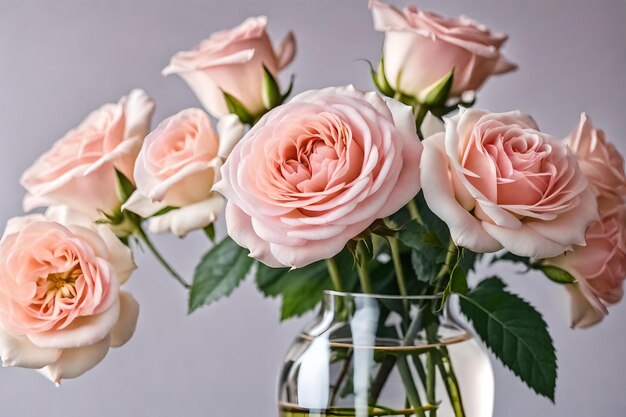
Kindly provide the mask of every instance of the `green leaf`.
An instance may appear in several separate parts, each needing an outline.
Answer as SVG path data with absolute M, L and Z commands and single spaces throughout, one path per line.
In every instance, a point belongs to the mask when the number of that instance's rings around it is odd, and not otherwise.
M 282 296 L 281 319 L 282 320 L 301 315 L 312 309 L 318 304 L 322 297 L 323 291 L 332 287 L 332 283 L 324 262 L 320 261 L 302 268 L 292 270 L 286 269 L 275 269 L 259 264 L 257 275 L 257 285 L 263 294 L 274 297 L 280 295 Z
M 426 202 L 421 191 L 416 198 L 416 202 L 417 206 L 426 228 L 435 235 L 443 247 L 447 247 L 450 237 L 450 232 L 448 226 L 431 211 Z
M 551 280 L 556 283 L 561 284 L 572 284 L 576 282 L 576 279 L 567 271 L 555 266 L 547 265 L 538 265 L 534 267 L 540 270 Z
M 281 97 L 281 104 L 288 98 L 291 93 L 293 89 L 295 77 L 296 76 L 292 74 L 290 78 L 290 82 L 288 87 Z
M 466 296 L 461 295 L 461 310 L 472 323 L 476 331 L 486 344 L 499 359 L 537 393 L 554 401 L 557 371 L 555 350 L 545 322 L 541 316 L 528 302 L 505 290 L 505 286 L 500 279 L 493 277 L 482 282 Z
M 242 123 L 249 124 L 253 123 L 254 117 L 246 107 L 237 99 L 233 96 L 226 92 L 222 91 L 225 100 L 228 108 L 229 112 L 237 115 Z
M 234 289 L 238 286 L 245 277 L 253 264 L 253 259 L 248 256 L 249 251 L 237 245 L 231 238 L 228 237 L 212 248 L 202 259 L 196 268 L 189 298 L 189 309 L 190 313 L 205 305 L 209 304 L 231 294 Z
M 460 259 L 460 265 L 464 270 L 468 272 L 474 270 L 476 262 L 478 259 L 478 255 L 475 253 L 465 248 L 461 248 Z
M 379 62 L 378 69 L 379 70 L 375 71 L 371 63 L 367 61 L 370 67 L 370 71 L 372 79 L 377 88 L 380 92 L 386 96 L 390 97 L 394 97 L 394 92 L 393 88 L 389 84 L 385 74 L 384 67 L 384 57 Z
M 117 169 L 115 169 L 118 194 L 122 202 L 126 202 L 128 199 L 136 189 L 135 185 L 120 171 Z
M 411 249 L 411 263 L 416 276 L 419 281 L 428 283 L 434 280 L 445 260 L 444 250 L 440 243 L 433 244 L 433 238 L 437 239 L 425 228 L 416 222 L 412 222 L 408 224 L 399 232 L 398 237 L 403 244 Z
M 215 242 L 216 235 L 215 228 L 213 223 L 212 223 L 202 229 L 208 238 L 211 242 Z
M 282 296 L 281 320 L 285 320 L 296 316 L 300 316 L 313 309 L 321 301 L 324 290 L 334 289 L 325 261 L 319 261 L 302 268 L 291 270 L 287 268 L 272 268 L 262 264 L 258 265 L 256 280 L 257 287 L 266 297 Z M 353 259 L 349 252 L 345 250 L 335 257 L 338 266 L 343 287 L 347 291 L 353 290 L 357 281 L 356 273 L 353 268 Z
M 454 68 L 452 70 L 429 88 L 428 92 L 424 98 L 423 103 L 430 106 L 439 106 L 445 103 L 449 96 L 453 84 L 454 76 Z
M 171 211 L 179 209 L 178 207 L 168 206 L 167 206 L 157 212 L 150 217 L 158 217 L 166 214 Z
M 491 264 L 493 264 L 500 261 L 507 261 L 515 263 L 520 263 L 530 267 L 530 259 L 527 257 L 518 256 L 508 251 L 499 256 L 496 256 L 492 259 Z
M 463 268 L 458 263 L 451 273 L 449 284 L 451 293 L 466 295 L 469 291 L 466 274 Z
M 279 86 L 274 76 L 265 65 L 263 65 L 264 73 L 263 77 L 262 96 L 263 103 L 266 109 L 270 110 L 282 103 L 282 98 Z

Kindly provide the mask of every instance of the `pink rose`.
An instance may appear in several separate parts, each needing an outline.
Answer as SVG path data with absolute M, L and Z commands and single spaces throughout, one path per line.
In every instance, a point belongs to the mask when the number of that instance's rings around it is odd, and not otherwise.
M 139 308 L 138 304 L 130 294 L 120 291 L 120 287 L 129 277 L 135 267 L 130 250 L 118 240 L 107 226 L 94 224 L 90 218 L 64 208 L 51 207 L 45 215 L 34 215 L 10 219 L 0 245 L 0 354 L 4 366 L 15 366 L 36 369 L 57 384 L 63 379 L 77 377 L 98 364 L 112 347 L 121 346 L 129 340 L 135 329 Z
M 166 213 L 152 218 L 150 224 L 151 231 L 156 232 L 172 231 L 176 235 L 182 236 L 193 230 L 204 228 L 213 222 L 223 209 L 224 201 L 222 196 L 210 190 L 219 176 L 219 170 L 231 149 L 243 134 L 243 126 L 235 115 L 224 116 L 219 122 L 217 127 L 219 135 L 214 131 L 208 116 L 202 110 L 193 108 L 184 110 L 160 123 L 158 127 L 147 136 L 137 160 L 134 176 L 137 184 L 137 189 L 122 208 L 136 213 L 145 218 L 151 217 L 167 208 L 170 209 Z
M 538 258 L 554 257 L 572 249 L 572 245 L 584 245 L 586 227 L 598 217 L 596 201 L 575 157 L 561 141 L 539 131 L 533 119 L 519 112 L 499 113 L 492 114 L 482 110 L 460 108 L 459 114 L 447 119 L 445 131 L 428 137 L 424 142 L 424 152 L 421 164 L 422 187 L 426 201 L 431 210 L 449 226 L 452 238 L 457 245 L 478 252 L 492 252 L 505 248 L 516 255 Z
M 576 246 L 573 251 L 544 262 L 556 266 L 569 272 L 576 280 L 576 284 L 566 286 L 571 294 L 572 327 L 577 328 L 585 328 L 593 325 L 602 320 L 608 312 L 606 305 L 617 304 L 623 297 L 623 283 L 626 276 L 626 206 L 623 204 L 615 207 L 603 216 L 601 220 L 592 224 L 588 229 L 586 235 L 586 247 Z
M 249 18 L 236 28 L 216 33 L 202 42 L 193 50 L 180 52 L 173 56 L 169 64 L 163 71 L 163 75 L 178 74 L 191 88 L 207 111 L 217 118 L 228 114 L 228 109 L 222 92 L 229 93 L 241 102 L 253 115 L 262 113 L 265 109 L 262 95 L 264 70 L 264 64 L 275 77 L 294 59 L 296 46 L 294 35 L 290 32 L 282 42 L 278 50 L 274 49 L 266 31 L 267 19 L 263 17 Z
M 21 183 L 28 192 L 24 200 L 24 208 L 28 211 L 36 207 L 43 207 L 55 204 L 63 204 L 97 218 L 100 210 L 110 214 L 119 209 L 121 202 L 117 191 L 116 168 L 131 180 L 137 154 L 149 129 L 151 118 L 154 111 L 154 102 L 141 90 L 133 90 L 128 97 L 124 97 L 116 104 L 107 104 L 89 115 L 79 126 L 69 132 L 35 162 L 22 176 Z
M 385 33 L 383 52 L 385 77 L 393 89 L 422 100 L 430 88 L 454 68 L 455 72 L 451 93 L 451 97 L 460 97 L 463 92 L 479 89 L 489 76 L 506 73 L 517 68 L 511 63 L 501 54 L 500 49 L 508 38 L 505 34 L 492 34 L 488 28 L 465 17 L 454 19 L 447 19 L 433 13 L 420 10 L 414 7 L 408 7 L 401 11 L 392 6 L 376 0 L 370 0 L 369 6 L 372 11 L 375 29 Z
M 350 86 L 305 92 L 265 115 L 238 143 L 221 170 L 223 179 L 213 188 L 227 197 L 226 218 L 229 235 L 240 245 L 249 249 L 253 257 L 272 267 L 302 267 L 318 260 L 332 257 L 341 251 L 348 241 L 367 228 L 374 220 L 391 215 L 407 203 L 420 189 L 419 163 L 422 147 L 417 137 L 411 108 L 391 99 L 383 99 L 374 92 L 364 93 Z
M 572 132 L 565 142 L 579 158 L 579 163 L 583 172 L 596 192 L 600 210 L 604 211 L 606 205 L 609 211 L 615 206 L 610 200 L 624 201 L 626 197 L 626 177 L 624 171 L 624 159 L 614 145 L 606 140 L 604 131 L 593 128 L 591 120 L 587 115 L 583 113 L 578 128 Z

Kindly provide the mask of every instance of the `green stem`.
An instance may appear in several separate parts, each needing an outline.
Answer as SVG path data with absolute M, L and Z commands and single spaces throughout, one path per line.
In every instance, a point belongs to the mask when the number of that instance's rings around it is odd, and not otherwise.
M 420 399 L 419 394 L 405 356 L 397 356 L 397 367 L 406 390 L 406 394 L 410 405 L 414 410 L 417 417 L 427 417 L 423 410 L 422 403 Z
M 427 399 L 430 404 L 436 404 L 437 400 L 436 399 L 436 351 L 428 351 L 426 359 L 426 391 Z M 438 325 L 434 321 L 431 325 L 427 326 L 426 332 L 428 344 L 434 344 L 438 343 L 437 336 L 437 329 Z M 430 417 L 437 417 L 437 410 L 430 410 Z
M 340 273 L 336 262 L 334 258 L 330 258 L 326 260 L 327 267 L 333 284 L 334 289 L 339 292 L 344 292 L 343 285 L 341 281 Z
M 370 392 L 374 403 L 377 402 L 379 396 L 396 363 L 396 356 L 389 355 L 384 358 L 376 376 L 374 379 Z M 416 314 L 407 330 L 403 340 L 403 345 L 408 345 L 413 342 L 417 334 L 422 327 L 422 315 L 423 309 Z
M 424 105 L 416 104 L 413 109 L 414 109 L 414 115 L 418 137 L 422 140 L 424 139 L 421 129 L 422 124 L 428 112 L 428 107 Z
M 404 297 L 408 296 L 405 277 L 402 265 L 399 242 L 395 237 L 389 237 L 388 239 L 396 277 L 400 293 Z
M 370 394 L 372 402 L 376 403 L 388 378 L 396 363 L 396 356 L 391 355 L 387 355 L 383 360 L 379 368 L 378 372 L 371 385 Z
M 465 417 L 464 408 L 458 381 L 449 355 L 448 349 L 445 346 L 440 349 L 440 356 L 439 354 L 437 364 L 444 379 L 449 398 L 450 398 L 455 415 L 455 417 Z
M 183 287 L 187 289 L 191 288 L 190 284 L 187 283 L 174 269 L 163 257 L 159 252 L 149 237 L 140 225 L 137 225 L 135 233 L 143 242 L 146 246 L 159 262 L 170 274 L 174 279 L 180 283 Z
M 353 351 L 350 349 L 345 359 L 344 358 L 344 363 L 335 384 L 332 388 L 332 394 L 329 406 L 333 407 L 335 404 L 343 382 L 347 376 L 350 368 L 351 360 L 352 362 Z
M 426 393 L 427 399 L 429 404 L 436 404 L 436 366 L 434 356 L 434 352 L 431 351 L 426 354 Z M 430 410 L 430 417 L 437 417 L 437 410 Z
M 369 257 L 365 248 L 365 244 L 360 240 L 357 244 L 357 269 L 361 286 L 363 292 L 370 294 L 374 292 L 372 287 L 368 269 L 368 263 L 367 261 Z
M 407 203 L 407 207 L 409 211 L 412 220 L 416 220 L 418 224 L 423 225 L 424 225 L 424 222 L 420 214 L 416 203 L 414 199 L 412 199 Z
M 441 280 L 447 275 L 451 273 L 454 267 L 454 263 L 456 259 L 458 253 L 457 248 L 453 240 L 451 238 L 447 249 L 447 254 L 444 265 L 442 267 L 434 280 L 437 285 L 439 285 Z
M 400 247 L 398 238 L 393 237 L 389 237 L 388 240 L 391 254 L 394 266 L 396 278 L 400 292 L 401 296 L 407 297 L 408 293 L 406 285 L 406 281 L 403 269 L 401 258 Z M 408 313 L 408 300 L 405 299 L 404 301 L 405 309 Z

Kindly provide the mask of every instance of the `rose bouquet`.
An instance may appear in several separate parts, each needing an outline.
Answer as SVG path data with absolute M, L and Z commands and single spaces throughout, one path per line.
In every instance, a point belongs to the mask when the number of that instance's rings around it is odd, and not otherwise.
M 375 29 L 386 34 L 381 59 L 371 73 L 377 92 L 363 92 L 351 86 L 331 87 L 291 96 L 293 82 L 281 89 L 280 74 L 295 57 L 296 41 L 290 32 L 276 49 L 267 34 L 265 17 L 251 18 L 232 30 L 216 33 L 192 50 L 177 53 L 162 73 L 181 75 L 206 109 L 187 108 L 151 127 L 154 101 L 138 89 L 114 104 L 104 105 L 58 141 L 23 174 L 26 211 L 45 206 L 46 211 L 9 220 L 0 244 L 0 355 L 4 365 L 36 369 L 54 382 L 80 376 L 132 337 L 139 311 L 138 302 L 121 287 L 135 269 L 131 251 L 143 244 L 189 293 L 189 312 L 228 296 L 251 274 L 264 295 L 282 298 L 282 319 L 303 315 L 323 301 L 321 321 L 304 332 L 291 350 L 280 380 L 282 415 L 351 415 L 490 416 L 490 405 L 480 408 L 469 396 L 468 377 L 458 372 L 468 360 L 455 346 L 476 334 L 506 366 L 539 394 L 554 399 L 557 371 L 555 350 L 545 322 L 530 304 L 511 292 L 501 278 L 489 277 L 470 287 L 467 278 L 478 263 L 514 262 L 540 272 L 571 295 L 572 327 L 583 328 L 599 323 L 622 297 L 626 266 L 626 180 L 623 157 L 584 113 L 571 135 L 563 140 L 541 131 L 531 116 L 515 111 L 495 113 L 475 108 L 476 93 L 490 77 L 517 69 L 500 53 L 507 37 L 466 18 L 450 19 L 412 7 L 401 10 L 375 0 L 369 1 Z M 179 275 L 153 245 L 149 234 L 169 232 L 181 237 L 196 230 L 207 234 L 209 250 L 196 267 L 192 282 Z M 400 402 L 388 401 L 384 393 L 399 380 Z M 223 212 L 227 231 L 214 227 Z M 448 301 L 457 299 L 461 317 Z

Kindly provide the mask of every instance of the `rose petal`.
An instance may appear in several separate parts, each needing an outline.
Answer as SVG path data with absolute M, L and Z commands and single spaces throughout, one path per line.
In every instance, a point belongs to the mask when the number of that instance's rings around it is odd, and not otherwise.
M 293 60 L 296 54 L 296 41 L 295 36 L 293 32 L 289 31 L 285 37 L 281 42 L 277 54 L 278 62 L 278 66 L 279 70 L 281 70 L 288 66 Z
M 572 245 L 564 245 L 546 238 L 524 223 L 518 229 L 511 229 L 495 225 L 488 222 L 482 222 L 484 230 L 494 239 L 499 242 L 502 246 L 515 255 L 540 259 L 559 256 L 566 251 L 572 249 Z
M 192 231 L 202 229 L 214 222 L 219 214 L 223 211 L 225 204 L 224 198 L 220 195 L 213 193 L 209 198 L 194 204 L 170 211 L 160 216 L 150 219 L 150 231 L 154 233 L 161 233 L 170 231 L 181 238 Z
M 160 211 L 168 207 L 166 203 L 162 202 L 155 202 L 148 197 L 137 190 L 136 190 L 122 206 L 122 210 L 127 210 L 136 214 L 143 218 L 149 218 Z
M 135 331 L 140 309 L 140 306 L 133 296 L 129 292 L 122 291 L 120 294 L 120 312 L 118 321 L 113 328 L 111 332 L 110 343 L 111 347 L 117 348 L 127 343 L 133 335 Z
M 61 356 L 62 350 L 58 349 L 47 349 L 38 347 L 28 340 L 25 336 L 16 337 L 1 328 L 0 329 L 0 356 L 4 367 L 21 367 L 35 369 L 41 368 L 55 362 Z
M 561 214 L 552 221 L 529 221 L 524 223 L 529 227 L 541 235 L 555 242 L 565 245 L 574 245 L 585 246 L 585 233 L 590 223 L 599 219 L 596 199 L 592 190 L 589 188 L 579 196 L 580 202 L 578 206 L 568 212 Z
M 232 150 L 242 137 L 244 133 L 244 127 L 237 115 L 231 114 L 219 118 L 217 125 L 217 130 L 219 138 L 219 149 L 217 154 L 220 158 L 225 159 L 229 156 Z
M 421 168 L 422 188 L 426 202 L 431 210 L 448 225 L 452 238 L 457 246 L 464 247 L 476 252 L 483 253 L 495 252 L 503 247 L 485 231 L 480 221 L 475 218 L 460 205 L 454 197 L 454 192 L 447 173 L 448 163 L 444 151 L 444 135 L 440 133 L 426 139 L 422 142 L 424 146 L 421 162 Z
M 598 323 L 603 320 L 607 313 L 606 311 L 601 311 L 592 306 L 580 290 L 577 285 L 572 284 L 564 286 L 570 295 L 571 323 L 571 328 L 578 329 L 588 328 Z
M 258 237 L 253 229 L 250 217 L 245 214 L 241 209 L 233 204 L 229 201 L 226 206 L 225 212 L 226 222 L 228 230 L 228 235 L 240 246 L 250 249 L 250 257 L 258 260 L 268 266 L 274 268 L 280 268 L 286 266 L 278 261 L 271 252 L 269 244 Z
M 65 349 L 59 358 L 56 362 L 39 370 L 40 373 L 59 386 L 62 379 L 70 379 L 79 377 L 102 361 L 108 352 L 110 345 L 110 337 L 108 336 L 97 343 L 91 345 L 70 349 Z
M 95 344 L 108 337 L 118 320 L 120 311 L 120 303 L 116 293 L 116 298 L 111 308 L 100 314 L 92 316 L 80 317 L 73 322 L 66 328 L 37 333 L 31 333 L 26 336 L 32 343 L 41 348 L 54 348 L 59 349 L 78 348 Z

